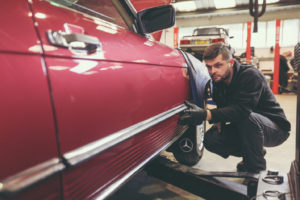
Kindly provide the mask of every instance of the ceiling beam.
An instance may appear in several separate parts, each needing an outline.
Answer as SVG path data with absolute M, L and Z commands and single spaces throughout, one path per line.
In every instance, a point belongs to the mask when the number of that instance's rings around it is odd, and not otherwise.
M 239 10 L 237 11 L 229 11 L 223 12 L 207 13 L 203 14 L 195 13 L 185 14 L 179 13 L 176 17 L 176 26 L 181 27 L 188 27 L 218 25 L 229 24 L 240 23 L 244 23 L 249 21 L 253 21 L 253 17 L 249 15 L 249 10 Z M 300 4 L 295 4 L 297 5 L 292 5 L 276 7 L 269 7 L 267 6 L 265 14 L 261 17 L 257 19 L 260 21 L 269 21 L 277 19 L 291 19 L 300 18 Z

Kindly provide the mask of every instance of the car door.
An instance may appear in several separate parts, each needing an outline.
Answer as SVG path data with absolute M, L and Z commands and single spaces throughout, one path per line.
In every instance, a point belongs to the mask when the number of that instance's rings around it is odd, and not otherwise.
M 5 199 L 6 197 L 20 199 L 60 199 L 60 181 L 58 172 L 63 169 L 64 166 L 58 157 L 55 129 L 51 101 L 48 84 L 47 75 L 41 53 L 41 47 L 35 30 L 31 12 L 28 5 L 27 1 L 9 1 L 1 4 L 0 9 L 0 71 L 0 92 L 1 96 L 0 111 L 0 158 L 1 162 L 0 167 L 0 199 Z
M 71 167 L 65 171 L 63 178 L 65 198 L 87 198 L 115 183 L 127 174 L 135 167 L 146 161 L 152 154 L 160 149 L 174 136 L 177 122 L 177 117 L 161 126 L 159 130 L 149 128 L 144 134 L 118 145 L 118 141 L 122 141 L 131 137 L 121 133 L 133 134 L 129 130 L 135 125 L 150 119 L 155 116 L 181 106 L 187 95 L 188 84 L 185 75 L 185 61 L 177 51 L 133 32 L 128 27 L 109 0 L 93 1 L 77 1 L 75 5 L 67 1 L 50 1 L 32 0 L 32 7 L 36 17 L 37 26 L 41 39 L 53 95 L 60 143 L 61 155 Z M 67 41 L 76 38 L 67 48 L 58 39 L 67 35 Z M 96 145 L 103 143 L 100 149 L 92 148 Z M 123 137 L 117 137 L 119 133 Z M 101 152 L 101 156 L 97 155 Z

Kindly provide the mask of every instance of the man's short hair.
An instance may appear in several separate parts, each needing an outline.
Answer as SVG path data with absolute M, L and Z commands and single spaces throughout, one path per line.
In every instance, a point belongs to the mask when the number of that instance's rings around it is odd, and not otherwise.
M 206 48 L 203 55 L 203 60 L 208 60 L 216 58 L 218 55 L 222 54 L 223 59 L 227 61 L 231 60 L 233 58 L 230 46 L 226 45 L 222 42 L 217 42 L 219 43 L 215 43 L 207 47 Z

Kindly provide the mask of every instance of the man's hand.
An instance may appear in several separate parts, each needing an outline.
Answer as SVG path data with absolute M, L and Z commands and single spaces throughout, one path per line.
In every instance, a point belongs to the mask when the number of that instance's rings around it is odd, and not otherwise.
M 203 122 L 202 121 L 206 120 L 207 114 L 206 110 L 201 108 L 194 104 L 188 101 L 183 102 L 185 103 L 188 108 L 187 110 L 184 110 L 183 114 L 179 119 L 179 124 L 183 125 L 187 124 L 194 125 L 198 125 Z

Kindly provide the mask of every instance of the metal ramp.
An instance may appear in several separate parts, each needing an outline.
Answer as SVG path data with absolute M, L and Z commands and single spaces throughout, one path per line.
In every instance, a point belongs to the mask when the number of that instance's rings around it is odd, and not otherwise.
M 239 200 L 248 200 L 252 197 L 256 195 L 256 190 L 259 177 L 259 174 L 246 173 L 242 172 L 208 172 L 193 168 L 171 161 L 165 157 L 160 156 L 151 163 L 145 169 L 149 175 L 171 184 L 183 189 L 196 195 L 211 200 L 209 199 Z M 238 179 L 235 181 L 233 181 L 234 178 Z

